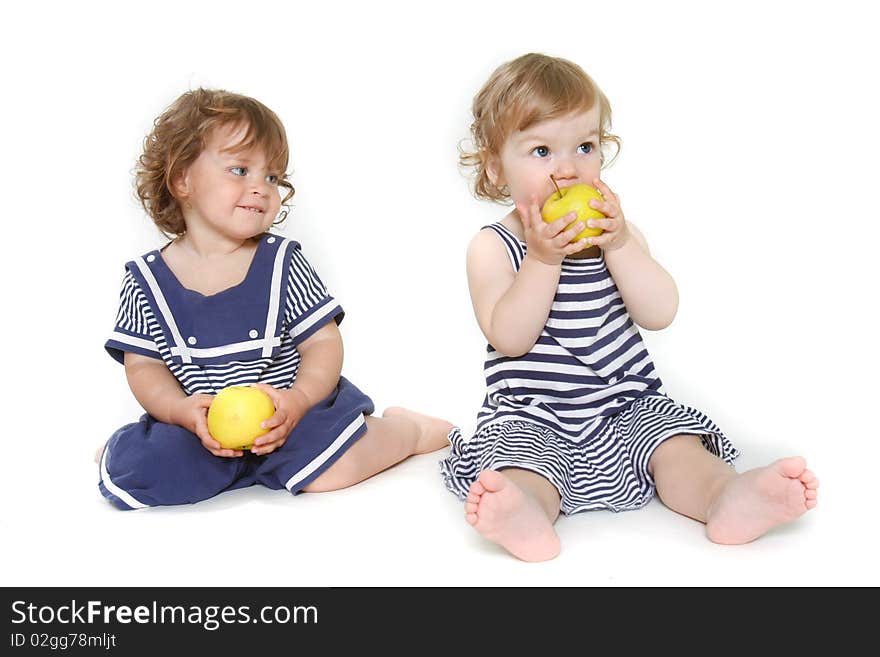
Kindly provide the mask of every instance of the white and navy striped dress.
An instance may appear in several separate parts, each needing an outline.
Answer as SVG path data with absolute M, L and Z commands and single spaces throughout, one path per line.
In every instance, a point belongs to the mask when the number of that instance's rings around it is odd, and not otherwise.
M 663 440 L 679 434 L 698 434 L 706 448 L 730 464 L 739 453 L 711 420 L 697 410 L 676 403 L 666 396 L 649 354 L 601 256 L 594 258 L 566 258 L 562 265 L 560 280 L 548 319 L 538 341 L 525 356 L 507 357 L 489 345 L 484 368 L 487 390 L 473 438 L 465 441 L 457 429 L 450 434 L 452 452 L 440 465 L 446 486 L 464 500 L 471 484 L 484 469 L 522 468 L 541 474 L 554 484 L 561 495 L 561 510 L 566 514 L 595 509 L 627 510 L 641 507 L 653 497 L 654 483 L 648 472 L 649 457 Z M 506 246 L 514 270 L 519 271 L 527 246 L 500 222 L 485 228 L 493 230 Z

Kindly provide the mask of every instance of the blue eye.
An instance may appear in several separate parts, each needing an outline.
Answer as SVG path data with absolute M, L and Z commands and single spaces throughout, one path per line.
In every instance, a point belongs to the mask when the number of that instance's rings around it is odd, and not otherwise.
M 239 176 L 247 176 L 247 171 L 246 167 L 233 167 L 228 170 L 234 175 Z
M 536 156 L 542 158 L 549 156 L 549 148 L 545 146 L 539 146 L 532 149 L 531 153 Z
M 578 150 L 585 154 L 587 154 L 593 151 L 593 144 L 589 142 L 585 142 L 578 147 Z

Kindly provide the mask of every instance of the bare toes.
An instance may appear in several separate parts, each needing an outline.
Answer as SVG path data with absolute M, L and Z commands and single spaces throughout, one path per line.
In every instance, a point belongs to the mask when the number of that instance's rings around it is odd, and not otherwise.
M 818 494 L 816 490 L 808 489 L 805 492 L 805 498 L 809 500 L 813 500 L 817 499 Z
M 812 509 L 816 507 L 817 505 L 817 500 L 813 500 L 809 499 L 805 501 L 805 505 L 807 509 Z
M 465 510 L 467 514 L 474 514 L 477 512 L 478 508 L 478 504 L 469 502 L 465 504 Z
M 485 487 L 480 482 L 479 480 L 475 480 L 471 485 L 469 490 L 470 494 L 478 497 L 483 495 L 486 491 Z
M 477 521 L 478 521 L 478 517 L 476 513 L 466 513 L 465 518 L 467 522 L 471 525 L 476 525 Z

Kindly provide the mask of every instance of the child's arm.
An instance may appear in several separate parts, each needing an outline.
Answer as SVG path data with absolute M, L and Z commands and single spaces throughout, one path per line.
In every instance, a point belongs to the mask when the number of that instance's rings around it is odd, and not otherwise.
M 290 391 L 298 393 L 307 401 L 310 408 L 328 396 L 336 387 L 339 381 L 343 362 L 343 342 L 336 321 L 330 321 L 297 346 L 301 359 L 295 381 Z
M 207 425 L 207 411 L 213 399 L 212 395 L 201 394 L 187 395 L 163 361 L 126 351 L 124 358 L 125 370 L 129 385 L 136 399 L 147 412 L 158 421 L 181 426 L 187 429 L 198 437 L 206 449 L 216 456 L 232 457 L 242 455 L 241 451 L 225 449 L 210 435 Z
M 293 386 L 286 390 L 275 388 L 266 384 L 256 385 L 269 395 L 276 407 L 276 414 L 263 423 L 270 431 L 255 440 L 251 451 L 256 454 L 268 454 L 283 445 L 292 429 L 308 410 L 328 396 L 337 386 L 341 372 L 343 360 L 343 343 L 336 321 L 330 321 L 297 346 L 301 359 Z
M 620 248 L 605 252 L 606 263 L 630 315 L 638 325 L 648 330 L 660 330 L 670 325 L 677 312 L 679 298 L 676 285 L 670 274 L 652 258 L 646 242 L 640 231 L 630 222 L 628 226 L 630 237 Z
M 582 249 L 583 241 L 573 244 L 569 243 L 584 226 L 579 222 L 566 231 L 565 227 L 574 217 L 573 213 L 547 225 L 541 218 L 535 201 L 529 207 L 517 207 L 525 232 L 528 249 L 518 272 L 513 271 L 504 244 L 489 230 L 480 231 L 471 242 L 467 255 L 467 267 L 469 287 L 475 314 L 481 329 L 491 345 L 506 356 L 516 357 L 527 353 L 537 341 L 548 318 L 559 280 L 563 258 Z
M 631 317 L 639 326 L 649 330 L 660 330 L 670 325 L 677 312 L 679 298 L 676 285 L 670 274 L 651 256 L 645 239 L 639 230 L 625 219 L 618 196 L 604 183 L 597 179 L 593 183 L 602 193 L 605 201 L 591 201 L 591 205 L 606 215 L 605 219 L 592 220 L 591 224 L 604 229 L 605 233 L 592 239 L 592 243 L 601 247 L 604 252 L 606 264 Z

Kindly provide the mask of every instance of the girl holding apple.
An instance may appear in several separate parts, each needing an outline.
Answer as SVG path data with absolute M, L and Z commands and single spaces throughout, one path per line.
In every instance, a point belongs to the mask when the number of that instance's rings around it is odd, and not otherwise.
M 514 204 L 514 209 L 498 222 L 480 230 L 467 249 L 467 275 L 476 318 L 489 343 L 485 367 L 487 389 L 474 436 L 465 441 L 457 428 L 449 435 L 453 450 L 440 466 L 447 487 L 465 501 L 465 519 L 484 536 L 524 561 L 553 559 L 561 549 L 554 525 L 558 515 L 598 509 L 629 510 L 645 506 L 656 493 L 670 509 L 704 523 L 709 540 L 727 544 L 746 543 L 816 506 L 818 481 L 801 457 L 782 458 L 764 467 L 737 474 L 731 464 L 739 453 L 717 425 L 700 411 L 675 402 L 666 393 L 637 329 L 659 330 L 669 325 L 677 312 L 678 292 L 671 275 L 652 257 L 643 234 L 624 217 L 619 197 L 599 178 L 608 147 L 621 141 L 609 132 L 612 112 L 606 96 L 580 67 L 564 59 L 529 53 L 497 68 L 473 101 L 473 152 L 462 152 L 461 164 L 475 168 L 475 196 Z M 579 211 L 569 211 L 564 201 L 592 197 Z
M 287 214 L 281 209 L 295 192 L 287 178 L 288 148 L 284 126 L 271 110 L 252 98 L 219 90 L 199 89 L 182 94 L 156 121 L 145 142 L 136 172 L 137 192 L 145 210 L 171 242 L 127 263 L 115 328 L 105 347 L 124 366 L 129 386 L 146 413 L 138 422 L 121 427 L 106 443 L 99 455 L 101 493 L 120 509 L 199 502 L 224 491 L 257 484 L 294 493 L 336 490 L 355 484 L 412 455 L 445 447 L 452 424 L 400 408 L 388 408 L 381 418 L 372 416 L 373 401 L 341 375 L 343 343 L 337 325 L 343 318 L 342 308 L 326 289 L 298 243 L 267 231 Z M 209 431 L 207 414 L 216 394 L 227 387 L 253 384 L 267 394 L 275 408 L 248 451 L 222 446 Z

